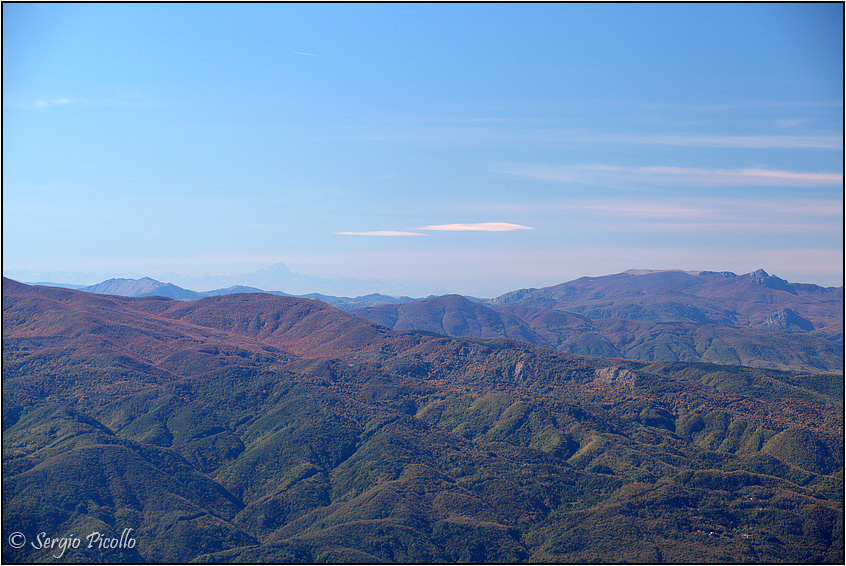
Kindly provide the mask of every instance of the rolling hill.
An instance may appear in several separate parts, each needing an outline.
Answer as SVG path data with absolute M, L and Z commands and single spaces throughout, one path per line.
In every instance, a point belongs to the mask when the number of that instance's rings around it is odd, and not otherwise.
M 396 330 L 425 330 L 451 336 L 488 338 L 499 337 L 511 338 L 545 346 L 549 345 L 541 336 L 532 330 L 519 318 L 507 313 L 501 313 L 459 295 L 446 295 L 398 304 L 385 304 L 349 310 L 350 313 Z
M 187 302 L 158 297 L 123 297 L 20 284 L 3 280 L 3 532 L 20 532 L 32 542 L 39 532 L 82 537 L 94 530 L 116 538 L 129 527 L 136 545 L 120 548 L 68 548 L 60 558 L 55 549 L 3 546 L 5 562 L 516 562 L 843 562 L 843 374 L 793 372 L 699 363 L 653 363 L 571 355 L 508 338 L 456 338 L 419 330 L 395 331 L 313 300 L 255 293 L 223 295 Z M 466 315 L 485 321 L 489 313 L 459 304 Z M 488 323 L 514 321 L 501 313 Z

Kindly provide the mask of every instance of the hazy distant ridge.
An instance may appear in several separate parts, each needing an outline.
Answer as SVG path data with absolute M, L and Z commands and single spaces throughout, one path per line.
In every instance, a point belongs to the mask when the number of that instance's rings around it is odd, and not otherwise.
M 793 284 L 760 270 L 742 276 L 730 272 L 631 270 L 624 273 L 600 277 L 587 277 L 543 289 L 521 289 L 477 305 L 459 296 L 445 296 L 396 305 L 378 305 L 349 312 L 397 330 L 427 330 L 454 336 L 512 338 L 574 354 L 660 361 L 706 362 L 808 371 L 840 371 L 843 367 L 842 289 Z
M 233 285 L 228 287 L 199 292 L 183 288 L 170 283 L 164 283 L 148 277 L 138 279 L 124 278 L 109 279 L 94 285 L 77 285 L 47 282 L 35 283 L 39 285 L 74 289 L 97 294 L 107 294 L 130 297 L 161 296 L 179 300 L 196 300 L 206 297 L 242 293 L 265 293 L 282 296 L 295 296 L 288 293 L 274 290 L 270 291 L 254 287 L 242 285 Z M 411 297 L 396 297 L 375 293 L 357 297 L 340 297 L 315 293 L 310 293 L 299 297 L 318 300 L 345 310 L 370 306 L 375 304 L 398 303 L 413 301 Z
M 547 288 L 517 290 L 486 301 L 453 295 L 415 299 L 375 293 L 352 298 L 313 293 L 298 296 L 315 299 L 395 330 L 423 330 L 456 337 L 509 338 L 573 354 L 659 361 L 707 362 L 804 371 L 841 371 L 843 367 L 842 289 L 790 283 L 761 269 L 743 276 L 727 271 L 636 270 L 600 277 L 585 277 Z M 111 279 L 95 285 L 77 288 L 91 293 L 120 295 L 132 297 L 163 296 L 184 301 L 238 293 L 266 293 L 285 296 L 290 294 L 241 285 L 199 292 L 145 277 L 140 279 Z

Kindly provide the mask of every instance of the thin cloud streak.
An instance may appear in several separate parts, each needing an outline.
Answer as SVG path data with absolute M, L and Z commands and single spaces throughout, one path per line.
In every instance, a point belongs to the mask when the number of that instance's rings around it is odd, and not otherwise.
M 745 199 L 702 199 L 694 198 L 676 202 L 586 202 L 561 205 L 549 205 L 548 209 L 555 210 L 592 213 L 606 218 L 631 219 L 635 222 L 625 225 L 631 229 L 670 230 L 691 232 L 732 231 L 767 233 L 785 232 L 800 233 L 825 233 L 841 229 L 843 213 L 842 202 L 832 200 L 790 199 L 780 202 Z
M 396 231 L 365 231 L 361 232 L 349 231 L 343 232 L 335 232 L 336 235 L 368 236 L 387 237 L 394 237 L 398 236 L 402 237 L 409 236 L 426 236 L 426 234 L 416 233 L 418 232 Z
M 842 233 L 843 211 L 842 200 L 806 198 L 767 199 L 695 197 L 686 198 L 618 199 L 602 198 L 516 204 L 502 203 L 467 207 L 477 213 L 483 210 L 518 212 L 525 215 L 540 215 L 546 223 L 574 226 L 589 226 L 611 232 L 651 233 L 656 232 L 672 232 L 690 234 L 742 233 L 769 234 L 804 234 L 835 235 Z
M 462 223 L 424 226 L 416 229 L 418 230 L 460 232 L 465 231 L 496 232 L 505 232 L 519 230 L 531 230 L 535 228 L 517 224 L 502 222 L 486 222 L 482 223 Z M 419 232 L 401 231 L 392 231 L 379 230 L 375 231 L 353 231 L 335 232 L 336 235 L 369 236 L 391 237 L 394 236 L 424 236 L 428 235 Z
M 662 167 L 651 167 L 635 168 L 634 172 L 642 172 L 646 174 L 677 176 L 684 176 L 707 182 L 713 181 L 722 184 L 796 184 L 843 184 L 843 176 L 839 174 L 823 173 L 806 173 L 778 170 L 748 169 L 734 170 L 671 167 Z
M 722 135 L 668 132 L 649 134 L 579 130 L 522 128 L 518 126 L 502 127 L 502 124 L 513 124 L 514 119 L 453 119 L 444 120 L 429 120 L 390 131 L 356 132 L 355 139 L 382 142 L 433 142 L 442 143 L 446 140 L 459 143 L 470 144 L 495 142 L 513 144 L 552 144 L 577 145 L 594 144 L 644 145 L 736 149 L 799 149 L 843 151 L 843 136 L 835 133 L 822 133 L 814 135 L 787 134 L 737 135 Z
M 140 108 L 160 108 L 169 104 L 165 101 L 157 100 L 133 93 L 119 94 L 111 98 L 68 97 L 56 98 L 42 98 L 20 102 L 3 100 L 3 107 L 21 110 L 43 110 L 49 108 L 75 107 Z
M 760 234 L 777 233 L 781 234 L 788 233 L 796 234 L 805 233 L 833 234 L 842 233 L 842 225 L 838 224 L 798 223 L 781 223 L 738 221 L 716 221 L 712 222 L 670 222 L 636 223 L 626 225 L 625 230 L 636 230 L 642 232 L 663 232 L 667 231 L 692 234 L 709 232 L 718 233 L 749 233 Z
M 50 107 L 56 107 L 69 105 L 73 103 L 73 100 L 66 98 L 60 98 L 58 99 L 47 100 L 39 99 L 31 102 L 23 103 L 10 103 L 4 106 L 21 109 L 44 109 Z
M 705 186 L 831 186 L 843 184 L 843 174 L 820 172 L 809 173 L 792 171 L 759 169 L 755 168 L 730 170 L 726 169 L 691 168 L 669 166 L 628 167 L 602 164 L 571 165 L 520 164 L 501 168 L 501 173 L 554 182 L 584 182 L 593 184 L 638 185 L 646 183 L 653 184 L 668 184 L 700 187 Z
M 535 228 L 517 224 L 501 222 L 487 222 L 485 223 L 465 223 L 436 225 L 432 225 L 419 228 L 421 230 L 444 231 L 473 231 L 496 232 L 501 232 L 519 230 L 531 230 Z
M 834 135 L 803 136 L 799 135 L 721 135 L 677 134 L 582 134 L 570 132 L 560 132 L 561 139 L 577 142 L 587 142 L 633 144 L 669 145 L 673 146 L 723 148 L 754 149 L 820 149 L 843 150 L 843 137 Z
M 642 200 L 577 199 L 566 202 L 556 201 L 548 201 L 517 203 L 485 203 L 466 206 L 465 209 L 474 213 L 495 213 L 530 214 L 553 211 L 594 211 L 598 213 L 641 218 L 679 218 L 683 217 L 696 218 L 712 211 L 724 215 L 726 210 L 741 210 L 751 215 L 774 214 L 794 216 L 843 217 L 843 201 L 835 199 L 800 198 L 768 199 L 688 197 L 665 200 L 654 200 L 646 202 Z

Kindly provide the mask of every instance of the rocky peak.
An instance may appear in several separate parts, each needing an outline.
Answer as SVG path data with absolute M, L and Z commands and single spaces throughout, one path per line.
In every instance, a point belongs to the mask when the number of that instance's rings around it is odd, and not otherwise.
M 797 294 L 796 290 L 786 281 L 776 276 L 770 275 L 763 269 L 759 269 L 749 274 L 750 282 L 759 285 L 776 290 L 780 290 L 795 295 Z

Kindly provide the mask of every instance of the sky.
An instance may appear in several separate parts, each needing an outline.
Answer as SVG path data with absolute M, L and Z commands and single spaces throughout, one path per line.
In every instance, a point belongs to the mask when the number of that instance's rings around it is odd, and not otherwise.
M 452 292 L 484 297 L 632 269 L 673 269 L 748 272 L 761 268 L 792 282 L 843 285 L 843 4 L 6 4 L 2 5 L 3 121 L 3 272 L 8 276 L 74 273 L 77 279 L 176 273 L 193 276 L 246 273 L 282 262 L 294 272 L 328 278 L 374 278 L 417 295 Z

